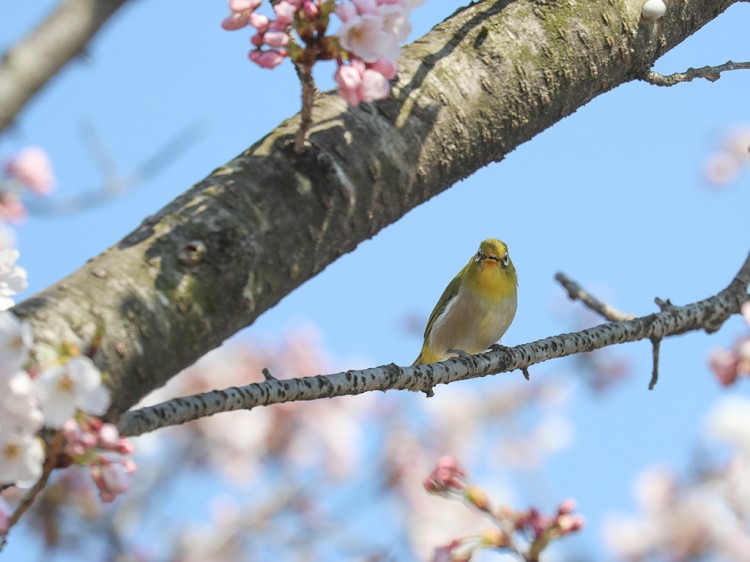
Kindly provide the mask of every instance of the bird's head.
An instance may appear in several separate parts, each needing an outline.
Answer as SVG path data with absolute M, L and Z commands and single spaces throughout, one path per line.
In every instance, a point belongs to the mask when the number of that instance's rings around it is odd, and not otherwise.
M 507 268 L 512 265 L 506 244 L 496 239 L 487 239 L 482 242 L 475 256 L 474 261 L 484 267 L 500 267 Z
M 479 271 L 492 269 L 496 269 L 500 272 L 504 273 L 517 282 L 516 273 L 513 263 L 510 258 L 506 244 L 499 240 L 495 239 L 488 239 L 481 242 L 480 246 L 472 261 L 472 269 L 476 269 Z

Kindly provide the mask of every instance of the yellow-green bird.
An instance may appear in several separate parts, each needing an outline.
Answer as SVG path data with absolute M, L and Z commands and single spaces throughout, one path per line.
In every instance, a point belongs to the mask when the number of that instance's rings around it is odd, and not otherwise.
M 508 252 L 506 244 L 496 239 L 487 239 L 482 242 L 477 252 L 446 288 L 430 316 L 425 330 L 423 347 L 414 365 L 438 362 L 464 353 L 475 354 L 486 350 L 500 339 L 512 322 L 517 308 L 517 274 Z

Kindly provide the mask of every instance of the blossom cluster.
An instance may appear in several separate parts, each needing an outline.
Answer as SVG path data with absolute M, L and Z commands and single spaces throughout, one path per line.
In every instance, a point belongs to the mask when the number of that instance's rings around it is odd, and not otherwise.
M 716 377 L 721 384 L 725 386 L 729 386 L 736 382 L 739 377 L 750 377 L 750 334 L 738 339 L 732 349 L 717 348 L 712 350 L 709 356 L 709 364 Z M 746 302 L 742 307 L 742 316 L 750 329 L 750 302 Z
M 281 0 L 273 5 L 273 18 L 257 13 L 263 0 L 229 0 L 230 15 L 221 23 L 225 30 L 237 30 L 248 26 L 256 31 L 251 38 L 250 60 L 265 68 L 275 68 L 288 56 L 296 63 L 310 66 L 319 60 L 336 60 L 338 67 L 335 76 L 339 94 L 351 105 L 355 106 L 364 101 L 371 101 L 387 97 L 390 92 L 389 80 L 395 78 L 400 47 L 412 29 L 408 19 L 411 11 L 425 0 Z M 330 16 L 333 12 L 341 20 L 341 26 L 334 35 L 327 34 Z
M 468 562 L 475 553 L 483 549 L 492 548 L 519 548 L 513 535 L 520 534 L 528 540 L 528 559 L 538 559 L 539 554 L 551 541 L 580 530 L 585 524 L 582 516 L 574 513 L 575 501 L 571 499 L 562 502 L 553 516 L 542 515 L 536 508 L 516 512 L 506 506 L 494 511 L 485 490 L 470 482 L 466 471 L 454 457 L 444 456 L 438 460 L 430 475 L 426 478 L 423 485 L 429 493 L 462 500 L 489 517 L 497 526 L 484 531 L 478 535 L 455 539 L 446 545 L 436 549 L 433 556 L 433 562 Z
M 723 187 L 737 180 L 743 171 L 750 166 L 750 127 L 744 126 L 727 134 L 722 144 L 709 158 L 704 167 L 704 178 L 716 187 Z
M 633 514 L 612 513 L 605 519 L 602 531 L 604 544 L 620 561 L 637 562 L 645 560 L 725 560 L 746 561 L 750 552 L 750 536 L 747 531 L 747 523 L 750 519 L 750 400 L 737 396 L 725 396 L 713 406 L 705 421 L 706 443 L 702 443 L 699 468 L 690 471 L 690 477 L 682 477 L 670 469 L 656 466 L 647 468 L 635 479 L 633 491 L 637 512 Z M 719 460 L 712 459 L 709 453 L 713 444 L 729 445 L 729 457 L 723 447 Z
M 62 446 L 51 461 L 56 466 L 82 465 L 88 467 L 104 501 L 110 501 L 129 488 L 129 476 L 136 468 L 130 459 L 123 457 L 132 453 L 132 447 L 126 439 L 119 436 L 115 426 L 103 423 L 95 417 L 104 414 L 110 403 L 109 393 L 102 384 L 102 374 L 89 357 L 83 356 L 62 357 L 59 363 L 37 372 L 24 370 L 32 343 L 32 332 L 30 324 L 7 310 L 0 312 L 0 484 L 24 487 L 30 485 L 41 477 L 45 460 L 45 446 L 39 434 L 43 426 L 55 430 Z M 7 530 L 9 508 L 4 500 L 0 500 L 0 532 Z
M 4 177 L 0 177 L 0 219 L 12 222 L 18 222 L 24 219 L 27 213 L 26 209 L 21 198 L 24 192 L 29 191 L 37 195 L 44 196 L 49 195 L 54 187 L 55 181 L 48 155 L 41 147 L 31 146 L 22 150 L 15 156 L 4 163 L 3 168 Z

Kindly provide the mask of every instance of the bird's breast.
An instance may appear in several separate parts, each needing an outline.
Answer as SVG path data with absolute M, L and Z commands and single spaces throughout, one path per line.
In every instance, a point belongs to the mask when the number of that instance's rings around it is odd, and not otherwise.
M 434 353 L 445 358 L 453 354 L 447 354 L 448 349 L 461 350 L 472 354 L 481 352 L 500 339 L 508 328 L 515 314 L 517 303 L 516 292 L 513 291 L 501 298 L 484 296 L 476 291 L 468 290 L 464 285 L 435 321 L 429 336 L 429 346 Z

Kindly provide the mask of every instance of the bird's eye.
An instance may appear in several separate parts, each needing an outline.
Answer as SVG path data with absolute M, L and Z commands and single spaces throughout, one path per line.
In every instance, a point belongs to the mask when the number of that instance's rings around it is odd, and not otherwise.
M 506 252 L 503 257 L 502 259 L 502 263 L 504 267 L 508 267 L 510 260 L 508 253 Z
M 475 261 L 477 262 L 481 261 L 482 258 L 482 254 L 480 249 L 479 252 L 478 250 L 475 257 Z

